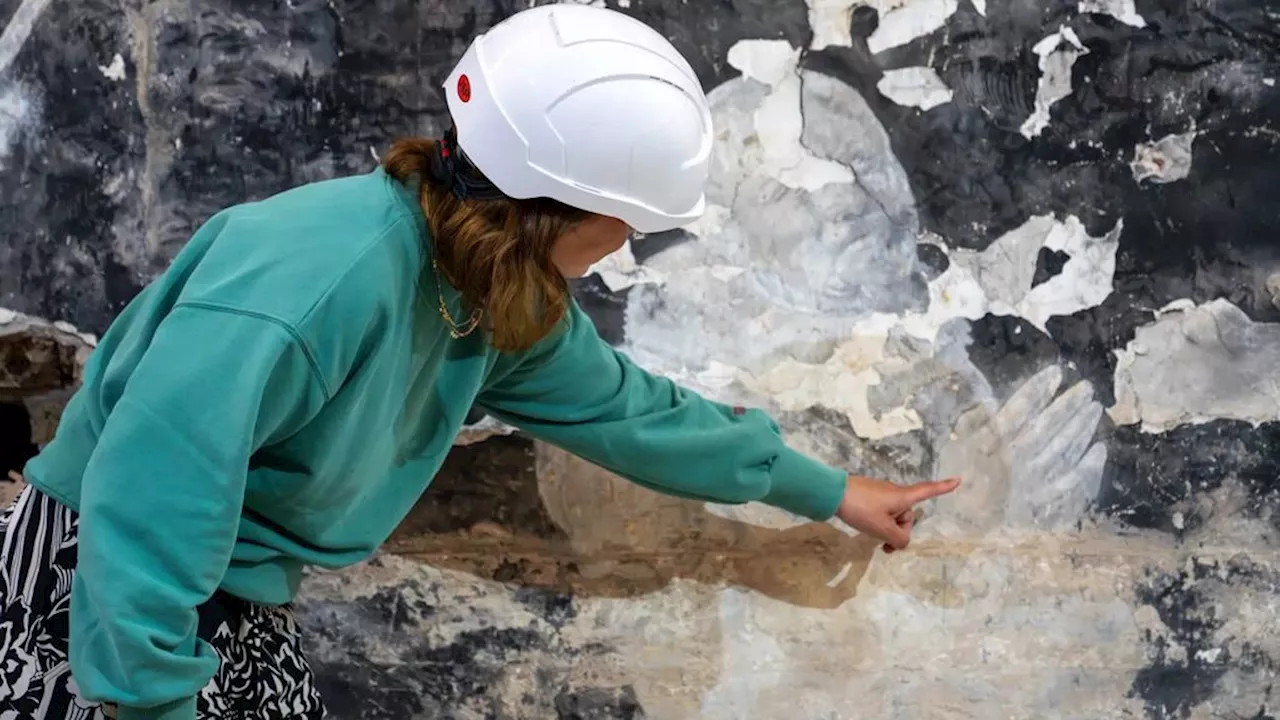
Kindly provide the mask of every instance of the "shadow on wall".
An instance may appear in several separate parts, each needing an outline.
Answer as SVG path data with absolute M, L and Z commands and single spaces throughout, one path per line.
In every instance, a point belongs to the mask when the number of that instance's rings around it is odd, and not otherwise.
M 656 592 L 677 578 L 744 587 L 797 606 L 834 609 L 854 596 L 878 544 L 866 536 L 851 536 L 827 523 L 811 523 L 780 530 L 727 520 L 707 511 L 703 503 L 671 498 L 635 485 L 564 452 L 516 434 L 454 449 L 433 484 L 385 547 L 390 552 L 443 568 L 463 571 L 484 579 L 589 596 L 628 598 Z

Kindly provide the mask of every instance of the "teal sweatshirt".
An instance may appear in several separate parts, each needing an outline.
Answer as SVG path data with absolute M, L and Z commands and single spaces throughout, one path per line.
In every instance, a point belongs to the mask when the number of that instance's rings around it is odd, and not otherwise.
M 472 406 L 642 485 L 671 495 L 730 503 L 761 501 L 817 520 L 833 516 L 845 488 L 845 474 L 788 448 L 767 414 L 717 404 L 642 369 L 604 343 L 576 304 L 557 331 L 526 353 L 496 353 L 481 333 L 453 340 L 438 312 L 436 281 L 420 272 L 430 251 L 426 223 L 412 192 L 381 171 L 316 183 L 220 212 L 203 225 L 166 271 L 132 301 L 101 340 L 50 444 L 24 468 L 30 483 L 80 513 L 79 561 L 71 596 L 70 659 L 73 676 L 88 698 L 118 703 L 120 720 L 193 720 L 196 695 L 217 670 L 218 658 L 196 635 L 197 610 L 218 588 L 250 601 L 278 605 L 293 600 L 305 565 L 341 568 L 369 557 L 407 514 L 436 474 Z M 456 290 L 441 287 L 457 318 L 464 316 Z

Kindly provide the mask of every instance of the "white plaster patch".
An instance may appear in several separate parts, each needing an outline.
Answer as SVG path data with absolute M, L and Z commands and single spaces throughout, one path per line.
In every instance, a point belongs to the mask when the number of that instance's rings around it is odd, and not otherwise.
M 874 7 L 879 15 L 879 25 L 868 39 L 869 50 L 874 53 L 909 43 L 942 27 L 958 8 L 958 0 L 807 0 L 810 24 L 815 34 L 810 48 L 817 50 L 829 46 L 851 46 L 850 22 L 853 9 L 860 6 Z
M 886 71 L 877 85 L 878 91 L 899 105 L 915 107 L 926 111 L 951 101 L 954 93 L 931 67 L 908 67 Z
M 1047 332 L 1046 323 L 1050 317 L 1069 315 L 1101 304 L 1113 291 L 1116 253 L 1123 228 L 1122 219 L 1107 235 L 1097 238 L 1089 236 L 1078 219 L 1071 215 L 1066 222 L 1056 224 L 1045 240 L 1043 247 L 1067 253 L 1070 257 L 1059 274 L 1030 290 L 1017 307 L 1018 314 L 1035 326 Z
M 788 76 L 794 74 L 800 55 L 800 49 L 793 47 L 787 40 L 742 40 L 735 43 L 728 51 L 726 59 L 730 66 L 738 70 L 745 76 L 773 87 L 779 85 Z
M 629 239 L 620 249 L 609 255 L 588 269 L 587 274 L 598 273 L 605 284 L 611 291 L 617 292 L 641 283 L 662 283 L 664 279 L 663 275 L 653 268 L 637 264 Z
M 1049 126 L 1051 106 L 1072 94 L 1072 69 L 1077 59 L 1088 52 L 1073 30 L 1064 26 L 1035 45 L 1033 50 L 1039 57 L 1038 65 L 1041 72 L 1035 99 L 1035 108 L 1021 127 L 1021 133 L 1029 139 L 1039 136 Z
M 1194 130 L 1186 133 L 1168 135 L 1158 141 L 1140 144 L 1135 147 L 1134 157 L 1130 164 L 1135 181 L 1140 183 L 1149 180 L 1154 183 L 1165 184 L 1184 179 L 1189 176 L 1192 164 L 1194 141 L 1198 133 Z
M 814 191 L 831 184 L 852 182 L 853 176 L 847 166 L 815 157 L 800 141 L 803 131 L 803 118 L 800 108 L 801 85 L 799 76 L 793 73 L 778 85 L 755 115 L 755 127 L 767 174 L 790 188 Z
M 869 389 L 881 382 L 881 373 L 897 365 L 905 365 L 904 361 L 885 355 L 886 333 L 854 336 L 837 347 L 831 359 L 821 364 L 809 364 L 788 357 L 757 377 L 746 376 L 742 378 L 747 387 L 770 397 L 784 409 L 799 410 L 819 404 L 847 415 L 858 437 L 878 439 L 919 428 L 922 424 L 920 416 L 912 408 L 900 407 L 877 411 L 870 408 Z
M 871 53 L 878 53 L 891 48 L 900 46 L 938 30 L 958 9 L 958 0 L 877 0 L 869 4 L 876 6 L 880 14 L 878 27 L 867 40 Z
M 1107 14 L 1124 23 L 1134 27 L 1141 28 L 1147 26 L 1143 17 L 1137 12 L 1134 0 L 1081 0 L 1078 4 L 1078 12 L 1082 13 Z
M 100 65 L 99 69 L 106 78 L 116 81 L 123 81 L 126 77 L 126 68 L 124 59 L 120 53 L 116 53 L 110 63 L 104 66 Z
M 850 29 L 851 16 L 853 8 L 861 4 L 858 0 L 806 0 L 810 26 L 813 32 L 813 38 L 810 47 L 816 51 L 829 46 L 851 46 L 852 40 Z
M 1116 353 L 1117 362 L 1115 374 L 1116 404 L 1107 411 L 1115 422 L 1122 425 L 1140 424 L 1145 432 L 1163 432 L 1184 424 L 1197 424 L 1219 419 L 1233 419 L 1257 424 L 1280 419 L 1280 336 L 1280 325 L 1253 322 L 1242 310 L 1223 298 L 1197 307 L 1180 304 L 1181 309 L 1167 310 L 1152 324 L 1138 328 L 1132 341 Z
M 833 183 L 847 183 L 852 181 L 852 172 L 843 165 L 816 157 L 800 141 L 805 126 L 800 104 L 801 84 L 797 69 L 800 52 L 785 41 L 742 40 L 729 49 L 728 61 L 747 77 L 768 85 L 772 90 L 754 114 L 754 146 L 758 149 L 765 173 L 788 187 L 812 191 Z
M 955 263 L 970 269 L 989 302 L 989 310 L 997 314 L 1018 315 L 1047 333 L 1046 322 L 1051 317 L 1070 314 L 1099 305 L 1112 291 L 1116 254 L 1123 225 L 1122 220 L 1106 235 L 1096 238 L 1090 236 L 1078 218 L 1070 216 L 1062 223 L 1046 215 L 1033 217 L 1021 226 L 1000 237 L 983 251 L 955 250 L 951 256 Z M 1070 256 L 1059 274 L 1032 288 L 1037 256 L 1041 248 L 1063 252 Z

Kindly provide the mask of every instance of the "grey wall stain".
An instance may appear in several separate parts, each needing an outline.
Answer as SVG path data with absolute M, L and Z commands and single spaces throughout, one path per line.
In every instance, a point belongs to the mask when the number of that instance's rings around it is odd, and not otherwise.
M 1141 423 L 1145 428 L 1160 431 L 1211 419 L 1235 419 L 1258 423 L 1277 418 L 1280 399 L 1280 325 L 1253 322 L 1241 309 L 1223 299 L 1202 306 L 1169 311 L 1153 324 L 1138 329 L 1134 337 L 1118 355 L 1116 375 L 1117 404 L 1108 411 L 1119 424 Z M 1231 368 L 1228 374 L 1217 376 L 1218 368 Z
M 1181 571 L 1153 574 L 1137 588 L 1138 599 L 1154 609 L 1164 627 L 1146 635 L 1152 664 L 1137 673 L 1132 692 L 1143 700 L 1151 718 L 1190 718 L 1197 709 L 1209 709 L 1217 717 L 1261 718 L 1269 716 L 1270 701 L 1274 696 L 1270 686 L 1280 665 L 1273 649 L 1257 642 L 1261 639 L 1224 632 L 1235 603 L 1223 603 L 1223 597 L 1237 597 L 1246 593 L 1262 597 L 1273 596 L 1280 588 L 1280 577 L 1272 568 L 1254 564 L 1248 560 L 1205 561 L 1191 555 Z M 1231 690 L 1232 686 L 1266 688 L 1262 704 L 1242 698 Z
M 575 613 L 573 597 L 544 590 L 517 589 L 513 597 L 526 611 L 516 617 L 495 616 L 476 606 L 474 593 L 453 594 L 448 587 L 411 578 L 396 585 L 352 589 L 361 594 L 357 603 L 349 596 L 311 597 L 300 601 L 298 607 L 309 656 L 331 716 L 339 720 L 462 717 L 644 718 L 644 712 L 632 688 L 596 687 L 570 678 L 572 666 L 578 657 L 608 655 L 612 650 L 596 643 L 576 644 L 559 631 Z M 513 685 L 513 672 L 526 679 Z

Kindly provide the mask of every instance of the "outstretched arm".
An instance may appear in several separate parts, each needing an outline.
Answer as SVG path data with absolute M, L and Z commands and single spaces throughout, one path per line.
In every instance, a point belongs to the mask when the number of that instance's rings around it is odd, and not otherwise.
M 774 420 L 759 410 L 736 408 L 713 402 L 664 378 L 648 373 L 598 338 L 593 323 L 573 302 L 562 329 L 527 353 L 504 358 L 496 367 L 478 401 L 484 409 L 500 419 L 639 484 L 671 495 L 727 503 L 761 501 L 812 519 L 827 519 L 835 513 L 845 493 L 847 474 L 787 447 Z

